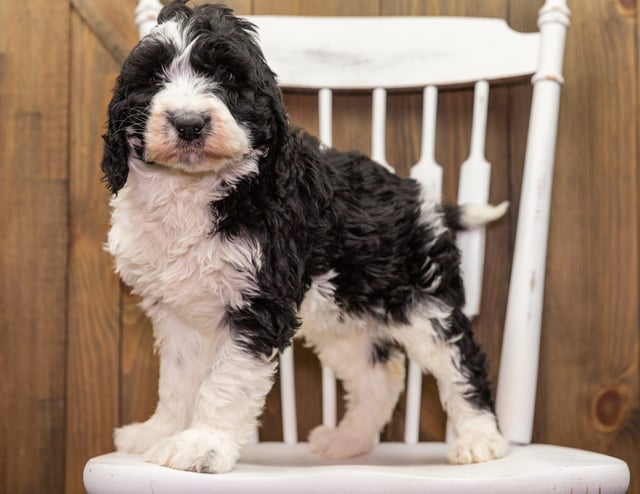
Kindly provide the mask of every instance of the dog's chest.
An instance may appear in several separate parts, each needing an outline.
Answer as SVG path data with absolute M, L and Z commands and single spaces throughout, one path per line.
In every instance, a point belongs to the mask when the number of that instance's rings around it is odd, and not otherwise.
M 226 307 L 241 307 L 249 294 L 256 291 L 255 277 L 260 261 L 259 246 L 239 239 L 229 240 L 212 233 L 214 222 L 209 206 L 210 202 L 220 196 L 220 185 L 215 179 L 138 173 L 133 170 L 126 185 L 112 201 L 112 225 L 108 241 L 108 249 L 115 258 L 117 271 L 125 282 L 131 286 L 134 292 L 145 298 L 145 304 L 163 303 L 198 324 L 207 324 L 213 317 L 218 318 Z

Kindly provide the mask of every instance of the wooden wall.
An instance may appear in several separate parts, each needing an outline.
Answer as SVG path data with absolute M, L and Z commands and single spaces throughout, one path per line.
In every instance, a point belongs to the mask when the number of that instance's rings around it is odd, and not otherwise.
M 0 168 L 0 395 L 0 493 L 80 493 L 83 463 L 91 456 L 112 450 L 111 430 L 120 424 L 148 417 L 155 405 L 156 360 L 152 354 L 150 328 L 132 296 L 112 272 L 112 262 L 102 249 L 108 222 L 108 195 L 100 180 L 99 162 L 106 107 L 119 65 L 137 39 L 131 15 L 136 0 L 23 0 L 0 1 Z M 632 493 L 640 494 L 640 427 L 638 273 L 639 14 L 636 0 L 572 0 L 573 17 L 567 47 L 553 201 L 535 440 L 592 449 L 623 457 L 632 467 Z M 483 313 L 476 322 L 476 332 L 491 358 L 491 374 L 496 375 L 506 294 L 520 181 L 529 86 L 508 85 L 492 91 L 487 154 L 493 165 L 492 201 L 512 200 L 510 218 L 490 227 Z M 433 14 L 505 17 L 518 30 L 534 30 L 538 0 L 324 0 L 235 0 L 229 3 L 241 13 L 276 13 L 330 15 Z M 445 166 L 445 197 L 455 201 L 457 168 L 468 152 L 471 93 L 451 90 L 439 96 L 438 160 Z M 403 175 L 419 156 L 421 96 L 416 93 L 389 96 L 388 159 Z M 345 149 L 370 149 L 368 120 L 371 101 L 367 95 L 347 94 L 335 97 L 335 146 Z M 297 347 L 300 429 L 302 438 L 319 419 L 319 374 L 312 354 Z M 444 419 L 432 381 L 426 379 L 421 438 L 442 439 Z M 317 132 L 315 96 L 304 94 L 285 95 L 293 121 Z M 263 438 L 279 439 L 278 394 L 275 387 L 264 416 Z M 400 439 L 403 407 L 401 403 L 384 439 Z

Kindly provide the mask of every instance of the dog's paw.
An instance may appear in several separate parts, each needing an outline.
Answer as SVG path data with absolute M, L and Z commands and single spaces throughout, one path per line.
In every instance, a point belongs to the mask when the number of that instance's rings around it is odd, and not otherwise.
M 142 423 L 134 423 L 114 430 L 114 443 L 117 451 L 126 453 L 137 454 L 141 454 L 154 444 L 164 437 L 169 435 L 174 431 L 166 431 L 151 424 L 150 421 Z
M 459 434 L 449 451 L 448 458 L 451 463 L 460 464 L 478 463 L 500 458 L 504 456 L 507 452 L 508 444 L 495 425 L 495 421 L 491 421 L 490 423 L 480 424 L 476 427 L 465 427 Z
M 371 450 L 374 444 L 374 435 L 364 434 L 361 431 L 351 430 L 344 428 L 335 428 L 322 425 L 312 430 L 308 438 L 310 450 L 314 453 L 333 459 L 342 459 L 357 456 L 365 453 Z
M 226 435 L 205 429 L 198 429 L 194 428 L 185 430 L 167 438 L 161 440 L 144 452 L 144 459 L 151 463 L 176 469 L 206 473 L 222 473 L 227 472 L 233 468 L 239 456 L 239 446 Z

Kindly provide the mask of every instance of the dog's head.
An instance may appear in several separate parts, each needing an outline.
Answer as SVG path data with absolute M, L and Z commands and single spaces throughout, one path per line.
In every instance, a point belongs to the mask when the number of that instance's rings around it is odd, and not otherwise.
M 251 23 L 235 16 L 229 8 L 219 5 L 205 5 L 190 9 L 183 0 L 167 5 L 160 13 L 157 27 L 136 46 L 123 65 L 108 110 L 109 121 L 105 141 L 102 169 L 109 188 L 114 194 L 122 188 L 127 180 L 130 158 L 140 159 L 150 164 L 179 169 L 186 173 L 216 173 L 228 169 L 252 154 L 263 159 L 277 151 L 287 133 L 287 123 L 280 92 L 273 73 L 267 65 L 256 39 L 255 28 Z

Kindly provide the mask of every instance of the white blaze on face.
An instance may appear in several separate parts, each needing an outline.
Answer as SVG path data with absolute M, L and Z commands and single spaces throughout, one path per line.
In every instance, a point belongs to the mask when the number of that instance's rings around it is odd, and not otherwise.
M 165 81 L 163 88 L 152 98 L 145 133 L 145 160 L 194 173 L 212 171 L 219 171 L 228 165 L 241 160 L 251 149 L 249 131 L 236 121 L 226 105 L 215 93 L 217 83 L 194 71 L 189 64 L 190 46 L 185 46 L 162 75 Z M 177 121 L 188 115 L 194 115 L 203 120 L 204 126 L 198 130 L 198 138 L 184 139 L 181 135 Z M 174 45 L 180 47 L 185 42 L 175 43 L 173 39 Z

